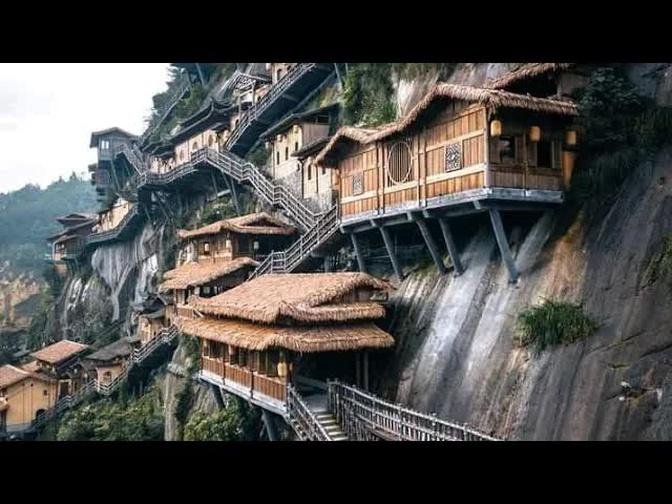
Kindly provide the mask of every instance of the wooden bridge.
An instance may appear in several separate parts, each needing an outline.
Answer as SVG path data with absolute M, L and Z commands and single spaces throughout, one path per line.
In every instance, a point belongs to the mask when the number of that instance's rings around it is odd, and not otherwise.
M 261 98 L 243 113 L 238 124 L 229 137 L 226 144 L 226 149 L 231 152 L 243 156 L 251 149 L 263 131 L 287 113 L 296 108 L 304 102 L 307 94 L 318 87 L 324 81 L 332 75 L 333 69 L 333 64 L 319 63 L 298 63 L 289 70 L 287 74 L 271 87 L 268 93 Z

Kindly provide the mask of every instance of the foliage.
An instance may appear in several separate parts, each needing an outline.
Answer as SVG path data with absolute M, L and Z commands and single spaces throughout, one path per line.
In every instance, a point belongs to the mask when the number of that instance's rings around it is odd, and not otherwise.
M 10 269 L 15 272 L 41 271 L 45 254 L 50 253 L 50 249 L 46 242 L 46 238 L 60 231 L 62 227 L 56 222 L 54 218 L 73 212 L 91 212 L 95 210 L 95 193 L 89 182 L 79 178 L 73 173 L 67 181 L 60 179 L 43 189 L 36 185 L 27 185 L 21 189 L 7 193 L 0 193 L 0 264 L 4 260 L 9 261 Z
M 239 398 L 235 397 L 222 409 L 213 414 L 209 415 L 199 412 L 193 415 L 186 424 L 184 430 L 184 441 L 250 441 L 256 439 L 256 434 L 259 430 L 260 420 L 258 411 Z
M 669 279 L 669 286 L 672 291 L 672 234 L 664 237 L 658 250 L 653 256 L 649 263 L 645 275 L 646 281 L 649 285 L 660 279 Z
M 369 126 L 374 126 L 393 121 L 396 117 L 396 111 L 392 98 L 394 94 L 391 79 L 392 64 L 384 63 L 358 63 L 349 65 L 349 70 L 345 77 L 345 81 L 343 93 L 343 111 L 345 123 L 356 124 L 362 123 Z
M 559 301 L 545 300 L 542 304 L 528 308 L 518 315 L 518 332 L 516 342 L 522 346 L 531 346 L 537 355 L 548 347 L 563 344 L 568 344 L 591 335 L 597 330 L 598 325 L 585 315 L 582 305 Z
M 187 380 L 184 385 L 175 396 L 175 405 L 173 415 L 176 420 L 177 420 L 179 428 L 184 429 L 188 417 L 194 401 L 194 394 L 191 382 Z
M 270 149 L 266 149 L 265 145 L 261 144 L 256 148 L 248 154 L 247 158 L 250 162 L 259 167 L 264 167 L 269 160 L 271 153 Z
M 233 217 L 236 215 L 234 206 L 230 197 L 224 201 L 216 201 L 206 206 L 201 217 L 199 224 L 201 226 L 209 224 L 221 220 Z
M 153 389 L 140 398 L 128 401 L 127 403 L 113 402 L 109 399 L 93 402 L 67 412 L 64 416 L 58 429 L 57 440 L 62 441 L 135 441 L 162 440 L 164 432 L 163 417 L 162 409 L 158 403 L 158 389 Z
M 672 109 L 656 106 L 653 101 L 638 94 L 635 87 L 618 67 L 603 67 L 594 71 L 587 86 L 577 93 L 578 101 L 584 128 L 584 139 L 581 145 L 578 168 L 569 198 L 584 202 L 598 203 L 618 189 L 625 178 L 663 146 L 669 143 L 672 132 Z

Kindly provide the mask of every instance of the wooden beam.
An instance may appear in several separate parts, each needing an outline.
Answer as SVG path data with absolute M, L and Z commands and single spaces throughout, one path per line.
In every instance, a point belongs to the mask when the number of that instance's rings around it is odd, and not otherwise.
M 350 236 L 355 254 L 358 262 L 359 271 L 366 273 L 366 268 L 364 260 L 358 239 L 355 233 L 350 233 Z
M 364 390 L 369 391 L 369 355 L 368 351 L 365 350 L 363 353 L 363 386 Z
M 454 242 L 451 230 L 448 221 L 443 218 L 439 218 L 439 222 L 447 249 L 452 261 L 454 269 L 454 275 L 459 276 L 464 270 L 464 269 L 460 260 L 458 251 Z
M 262 415 L 264 424 L 270 441 L 278 441 L 279 438 L 276 426 L 272 414 L 268 411 L 262 407 Z
M 402 269 L 399 264 L 394 249 L 392 241 L 389 230 L 384 227 L 379 227 L 380 231 L 383 238 L 384 243 L 391 262 L 396 275 L 399 281 L 403 281 L 403 273 Z
M 231 198 L 234 205 L 234 208 L 238 216 L 241 214 L 238 197 L 237 191 L 235 187 L 235 181 L 230 177 L 225 174 L 222 174 L 224 178 L 226 184 L 231 194 Z
M 417 224 L 433 260 L 437 268 L 441 274 L 445 274 L 447 271 L 438 248 L 423 217 L 417 214 L 411 215 Z
M 510 250 L 508 243 L 499 211 L 495 209 L 490 209 L 489 213 L 495 235 L 502 259 L 503 259 L 507 268 L 509 275 L 509 279 L 511 283 L 515 283 L 519 276 L 519 274 Z

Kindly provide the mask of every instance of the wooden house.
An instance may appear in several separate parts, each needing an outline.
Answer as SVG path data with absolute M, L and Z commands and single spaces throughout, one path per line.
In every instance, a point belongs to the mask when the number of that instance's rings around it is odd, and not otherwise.
M 338 114 L 339 106 L 336 102 L 330 105 L 306 111 L 294 113 L 289 115 L 264 132 L 260 138 L 266 141 L 267 148 L 270 152 L 270 175 L 275 179 L 283 181 L 291 187 L 298 189 L 303 197 L 317 202 L 320 194 L 331 194 L 331 171 L 324 167 L 318 171 L 312 161 L 311 155 L 320 150 L 315 147 L 324 145 Z
M 323 384 L 328 378 L 340 378 L 367 387 L 369 379 L 367 350 L 391 347 L 394 342 L 392 337 L 376 325 L 375 321 L 383 317 L 386 312 L 381 301 L 386 299 L 389 284 L 364 273 L 324 273 L 320 274 L 272 274 L 260 276 L 222 294 L 210 298 L 192 297 L 188 303 L 203 317 L 180 318 L 178 324 L 182 332 L 198 337 L 201 341 L 202 357 L 202 376 L 207 380 L 272 411 L 282 414 L 285 406 L 287 384 L 292 383 L 296 385 Z
M 124 337 L 114 342 L 99 349 L 85 358 L 90 367 L 97 382 L 100 385 L 108 384 L 118 377 L 123 372 L 134 349 L 139 347 L 141 343 L 139 338 Z
M 134 204 L 120 197 L 119 196 L 109 208 L 102 210 L 98 213 L 98 222 L 94 229 L 94 233 L 103 233 L 115 229 L 132 209 Z
M 76 393 L 86 380 L 80 359 L 89 346 L 69 340 L 61 340 L 30 354 L 34 359 L 23 368 L 30 371 L 43 374 L 57 381 L 58 387 L 58 398 Z
M 84 248 L 86 238 L 92 233 L 97 221 L 96 215 L 74 213 L 55 219 L 65 227 L 61 232 L 47 238 L 47 242 L 52 244 L 51 260 L 59 274 L 65 274 L 68 268 L 66 263 L 77 260 Z
M 571 101 L 533 97 L 499 90 L 439 83 L 408 114 L 397 121 L 377 129 L 342 127 L 316 157 L 316 162 L 338 171 L 334 188 L 337 192 L 342 231 L 350 233 L 380 228 L 387 246 L 386 229 L 395 224 L 416 220 L 439 269 L 443 269 L 424 222 L 428 218 L 439 218 L 446 237 L 445 217 L 490 211 L 503 256 L 508 255 L 501 231 L 500 209 L 514 207 L 530 209 L 561 203 L 573 171 L 576 134 L 573 124 L 578 108 Z M 454 263 L 459 259 L 451 255 Z
M 32 371 L 9 365 L 0 366 L 0 437 L 14 433 L 18 433 L 29 429 L 34 420 L 49 409 L 53 407 L 57 400 L 58 386 L 57 380 L 37 370 Z
M 127 166 L 120 167 L 113 162 L 119 147 L 123 145 L 130 145 L 138 140 L 137 136 L 127 132 L 117 127 L 113 127 L 107 129 L 91 133 L 90 148 L 97 148 L 97 163 L 89 165 L 89 170 L 92 174 L 92 182 L 95 186 L 100 199 L 103 200 L 114 190 L 119 190 L 133 174 Z
M 165 273 L 163 282 L 159 288 L 160 292 L 172 291 L 176 313 L 185 313 L 185 305 L 189 296 L 195 294 L 205 297 L 215 295 L 245 281 L 250 271 L 259 265 L 257 261 L 273 250 L 286 247 L 295 233 L 296 229 L 264 212 L 222 220 L 191 231 L 179 230 L 178 235 L 183 244 L 178 261 L 178 267 Z
M 267 63 L 266 66 L 267 71 L 271 74 L 272 84 L 275 84 L 281 80 L 291 69 L 297 65 L 297 63 Z
M 156 298 L 154 302 L 145 307 L 138 315 L 138 327 L 137 332 L 141 345 L 144 345 L 159 334 L 162 329 L 168 327 L 169 323 L 166 317 L 166 306 L 161 298 Z

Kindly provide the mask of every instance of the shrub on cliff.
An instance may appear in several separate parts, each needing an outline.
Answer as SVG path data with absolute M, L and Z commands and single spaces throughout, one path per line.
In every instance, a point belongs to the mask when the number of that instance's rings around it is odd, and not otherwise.
M 536 355 L 547 348 L 563 344 L 568 344 L 591 335 L 597 330 L 598 325 L 584 313 L 582 305 L 559 301 L 545 300 L 542 304 L 530 307 L 518 315 L 516 343 L 522 346 L 531 347 Z
M 250 405 L 234 397 L 231 402 L 224 408 L 210 415 L 199 412 L 193 415 L 186 424 L 184 430 L 184 441 L 235 441 L 254 440 L 259 429 L 259 415 Z

